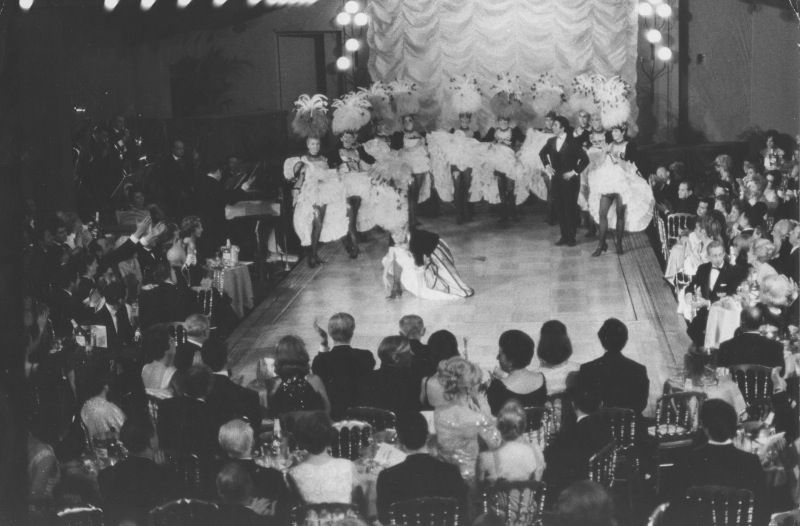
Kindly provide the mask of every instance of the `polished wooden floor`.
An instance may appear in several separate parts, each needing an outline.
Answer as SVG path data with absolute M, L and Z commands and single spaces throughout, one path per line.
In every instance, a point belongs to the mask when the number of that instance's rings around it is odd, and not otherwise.
M 353 314 L 357 323 L 353 346 L 375 351 L 382 337 L 397 333 L 399 317 L 416 313 L 424 318 L 428 335 L 439 329 L 451 330 L 459 339 L 468 338 L 468 357 L 490 371 L 496 364 L 497 340 L 502 331 L 513 328 L 524 330 L 536 340 L 543 321 L 558 319 L 566 324 L 573 343 L 575 361 L 585 362 L 603 354 L 595 333 L 607 317 L 617 317 L 628 325 L 630 337 L 624 354 L 646 365 L 651 381 L 651 405 L 660 392 L 665 378 L 675 371 L 689 343 L 682 320 L 675 314 L 675 302 L 663 279 L 654 253 L 643 233 L 625 236 L 625 255 L 617 256 L 610 241 L 610 251 L 598 258 L 589 257 L 597 242 L 582 239 L 577 247 L 554 247 L 559 229 L 545 224 L 541 212 L 526 208 L 521 222 L 502 228 L 491 214 L 483 214 L 467 225 L 456 226 L 451 215 L 424 220 L 422 228 L 437 232 L 452 248 L 461 277 L 477 291 L 473 298 L 442 302 L 420 300 L 407 294 L 400 300 L 387 300 L 382 286 L 380 261 L 388 246 L 388 236 L 374 231 L 361 246 L 362 252 L 358 260 L 350 260 L 340 244 L 330 244 L 321 252 L 326 264 L 311 270 L 302 261 L 266 300 L 248 316 L 228 340 L 232 373 L 252 379 L 257 359 L 271 353 L 280 336 L 293 333 L 305 339 L 312 357 L 317 351 L 318 338 L 311 324 L 316 318 L 324 328 L 328 316 L 341 310 Z

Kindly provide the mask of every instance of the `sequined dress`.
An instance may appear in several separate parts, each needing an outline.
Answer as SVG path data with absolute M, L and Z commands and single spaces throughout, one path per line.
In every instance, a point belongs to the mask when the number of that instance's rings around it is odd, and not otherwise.
M 439 456 L 444 460 L 459 467 L 462 477 L 469 482 L 475 479 L 477 459 L 479 454 L 478 436 L 482 439 L 491 450 L 500 446 L 501 438 L 495 426 L 494 418 L 483 413 L 475 408 L 458 404 L 452 404 L 444 407 L 437 408 L 434 413 L 434 421 L 437 437 Z

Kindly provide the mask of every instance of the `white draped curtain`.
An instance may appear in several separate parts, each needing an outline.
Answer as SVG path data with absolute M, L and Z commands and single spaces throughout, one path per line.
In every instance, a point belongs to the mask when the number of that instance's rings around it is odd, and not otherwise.
M 367 9 L 370 16 L 368 43 L 370 48 L 369 71 L 373 80 L 389 81 L 399 79 L 414 81 L 422 89 L 423 111 L 428 121 L 438 120 L 448 78 L 465 73 L 476 77 L 487 102 L 491 95 L 489 89 L 499 73 L 510 72 L 519 76 L 523 87 L 527 90 L 537 75 L 546 72 L 553 73 L 567 89 L 575 75 L 583 73 L 598 73 L 605 76 L 620 75 L 635 87 L 638 31 L 636 0 L 370 0 Z M 486 108 L 479 116 L 482 126 L 491 125 Z M 634 101 L 632 118 L 635 118 L 636 106 Z

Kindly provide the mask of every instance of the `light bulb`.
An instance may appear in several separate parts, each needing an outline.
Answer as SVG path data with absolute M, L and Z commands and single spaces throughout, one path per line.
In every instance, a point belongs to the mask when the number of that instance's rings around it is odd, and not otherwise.
M 656 57 L 660 60 L 666 62 L 671 60 L 673 56 L 673 53 L 670 48 L 666 47 L 659 47 L 656 51 Z
M 361 12 L 354 14 L 353 20 L 356 26 L 363 26 L 367 25 L 369 21 L 369 17 L 366 13 L 362 12 Z
M 355 52 L 356 50 L 357 52 L 360 47 L 360 42 L 358 39 L 354 38 L 349 38 L 345 43 L 345 49 L 350 52 Z
M 648 0 L 649 3 L 655 6 L 656 5 L 660 4 L 664 1 L 662 0 Z
M 672 13 L 672 9 L 667 3 L 663 3 L 656 6 L 655 11 L 658 16 L 665 19 L 670 17 Z
M 19 6 L 21 10 L 26 11 L 30 10 L 33 5 L 33 0 L 19 0 Z
M 336 22 L 340 25 L 344 26 L 350 24 L 352 18 L 350 14 L 345 12 L 340 12 L 336 17 Z
M 192 0 L 177 0 L 177 4 L 176 4 L 179 9 L 182 9 L 188 7 Z
M 660 31 L 656 29 L 650 29 L 646 31 L 645 36 L 646 40 L 652 44 L 656 44 L 662 40 L 662 35 Z
M 104 0 L 104 9 L 109 12 L 114 10 L 119 3 L 119 0 Z
M 147 11 L 151 9 L 154 5 L 155 4 L 155 0 L 141 0 L 140 3 L 140 7 L 142 11 Z
M 344 56 L 340 57 L 336 60 L 336 65 L 338 70 L 342 71 L 349 70 L 352 65 L 352 60 L 348 57 Z
M 360 11 L 360 6 L 358 2 L 354 0 L 348 0 L 344 5 L 344 9 L 345 13 L 354 14 Z
M 652 16 L 654 11 L 652 5 L 646 2 L 642 2 L 637 5 L 637 10 L 639 15 L 643 17 L 647 17 Z
M 212 0 L 212 3 L 214 7 L 221 7 L 225 4 L 227 0 Z

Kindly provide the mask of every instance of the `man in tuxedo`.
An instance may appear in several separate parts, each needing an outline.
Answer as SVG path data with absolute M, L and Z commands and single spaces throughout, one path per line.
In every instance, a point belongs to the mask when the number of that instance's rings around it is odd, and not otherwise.
M 433 362 L 430 352 L 427 346 L 421 342 L 421 338 L 426 334 L 426 328 L 423 320 L 419 315 L 404 315 L 399 322 L 399 331 L 400 335 L 408 339 L 412 355 L 411 367 L 413 375 L 420 380 L 431 375 L 435 372 L 438 365 Z
M 108 349 L 120 349 L 125 345 L 133 341 L 134 331 L 130 321 L 125 300 L 125 286 L 119 279 L 106 282 L 101 282 L 99 290 L 102 298 L 98 307 L 93 316 L 92 324 L 105 326 L 106 330 Z
M 378 475 L 377 486 L 377 512 L 382 524 L 389 524 L 388 512 L 392 503 L 424 497 L 446 497 L 455 498 L 460 502 L 462 515 L 467 513 L 465 506 L 467 489 L 457 466 L 442 461 L 430 455 L 427 450 L 428 426 L 425 418 L 418 412 L 400 414 L 398 421 L 398 439 L 408 456 L 403 462 L 385 469 Z
M 588 156 L 578 141 L 568 133 L 569 125 L 568 120 L 562 116 L 557 116 L 553 123 L 553 132 L 556 136 L 549 139 L 539 154 L 546 171 L 552 181 L 551 188 L 553 195 L 553 205 L 557 211 L 561 235 L 556 245 L 574 246 L 576 242 L 577 221 L 579 216 L 579 211 L 577 202 L 580 185 L 580 173 L 589 165 Z
M 796 223 L 789 232 L 788 241 L 790 248 L 788 254 L 780 257 L 774 261 L 776 270 L 797 282 L 800 277 L 800 223 Z
M 196 182 L 194 197 L 194 210 L 201 219 L 204 231 L 203 235 L 199 240 L 199 245 L 198 249 L 201 255 L 208 256 L 213 256 L 217 249 L 224 244 L 227 232 L 225 214 L 226 199 L 224 187 L 221 182 L 222 175 L 219 166 L 211 166 L 205 175 L 201 175 Z
M 615 318 L 608 318 L 597 333 L 605 352 L 603 356 L 581 365 L 578 375 L 578 384 L 597 393 L 605 407 L 617 407 L 630 408 L 640 415 L 647 405 L 649 389 L 649 381 L 646 368 L 641 364 L 622 355 L 622 351 L 628 339 L 628 330 L 624 323 Z
M 681 479 L 681 489 L 685 490 L 693 486 L 718 485 L 753 491 L 755 498 L 755 516 L 763 519 L 754 521 L 754 524 L 766 524 L 765 515 L 766 478 L 757 455 L 738 450 L 733 444 L 732 439 L 736 433 L 738 420 L 735 410 L 725 401 L 717 399 L 708 399 L 701 407 L 699 416 L 700 424 L 708 438 L 708 443 L 692 451 L 683 465 L 678 466 Z
M 743 364 L 757 364 L 772 367 L 784 367 L 784 362 L 782 346 L 779 341 L 771 340 L 761 335 L 759 329 L 763 322 L 763 312 L 759 306 L 753 306 L 741 310 L 740 319 L 742 333 L 720 344 L 717 362 L 719 366 L 725 367 Z
M 378 352 L 381 362 L 380 368 L 370 372 L 362 378 L 358 385 L 357 405 L 367 406 L 390 410 L 396 414 L 406 411 L 419 411 L 419 405 L 420 379 L 412 373 L 412 354 L 408 339 L 399 335 L 384 338 L 379 347 Z
M 80 278 L 76 268 L 71 265 L 65 265 L 58 270 L 53 285 L 54 285 L 47 302 L 50 310 L 50 319 L 56 337 L 65 337 L 71 335 L 73 331 L 73 320 L 79 321 L 81 306 L 76 294 Z
M 555 495 L 574 482 L 588 478 L 588 463 L 590 458 L 613 440 L 611 431 L 606 423 L 597 413 L 601 403 L 600 393 L 596 391 L 593 385 L 584 383 L 579 379 L 577 384 L 571 388 L 570 393 L 576 417 L 575 423 L 565 426 L 544 452 L 546 466 L 542 480 L 548 484 L 548 491 Z
M 178 345 L 174 362 L 176 367 L 179 371 L 188 369 L 192 365 L 202 363 L 202 359 L 200 354 L 203 347 L 210 337 L 210 322 L 207 316 L 200 314 L 190 314 L 184 322 L 184 326 L 186 333 L 186 341 Z
M 137 524 L 145 524 L 149 510 L 165 501 L 168 497 L 165 471 L 153 461 L 156 447 L 154 430 L 146 419 L 129 418 L 123 425 L 120 432 L 120 440 L 128 452 L 128 456 L 123 460 L 99 472 L 98 481 L 106 520 L 108 524 L 119 524 L 124 520 L 133 520 Z
M 158 204 L 168 217 L 179 218 L 185 211 L 190 192 L 192 181 L 191 164 L 185 155 L 185 147 L 183 141 L 176 139 L 172 144 L 170 154 L 162 160 L 151 174 L 146 189 L 148 194 L 153 201 Z
M 229 377 L 225 367 L 227 363 L 227 350 L 223 341 L 215 338 L 210 338 L 204 344 L 201 351 L 202 362 L 212 371 L 210 389 L 206 399 L 208 409 L 212 414 L 217 427 L 235 418 L 245 418 L 253 429 L 254 436 L 258 436 L 261 420 L 261 408 L 259 402 L 258 394 L 254 391 L 236 384 Z
M 687 295 L 694 294 L 693 298 L 687 297 L 687 304 L 693 302 L 698 308 L 696 315 L 687 328 L 687 333 L 696 345 L 700 346 L 704 344 L 706 327 L 708 318 L 709 307 L 721 297 L 719 293 L 734 294 L 741 280 L 741 274 L 726 261 L 724 247 L 720 241 L 712 241 L 707 247 L 708 262 L 700 265 L 686 290 Z
M 169 263 L 165 262 L 160 262 L 155 264 L 149 277 L 149 282 L 143 286 L 139 296 L 139 326 L 144 329 L 159 323 L 177 322 L 185 319 L 189 313 L 199 310 L 193 297 L 191 289 L 184 285 L 178 285 L 172 281 Z
M 683 181 L 679 183 L 677 191 L 677 198 L 671 204 L 671 208 L 670 213 L 681 213 L 696 214 L 698 206 L 699 200 L 693 193 L 693 184 L 689 181 Z
M 373 355 L 369 350 L 355 349 L 350 346 L 355 327 L 355 321 L 352 315 L 341 312 L 333 315 L 328 321 L 328 333 L 333 340 L 333 344 L 329 352 L 324 352 L 317 355 L 312 362 L 312 372 L 320 377 L 325 385 L 331 405 L 331 416 L 335 421 L 343 418 L 347 408 L 354 405 L 357 393 L 357 386 L 365 375 L 374 369 L 376 363 Z

